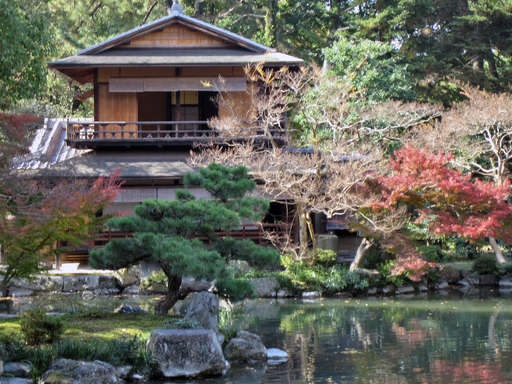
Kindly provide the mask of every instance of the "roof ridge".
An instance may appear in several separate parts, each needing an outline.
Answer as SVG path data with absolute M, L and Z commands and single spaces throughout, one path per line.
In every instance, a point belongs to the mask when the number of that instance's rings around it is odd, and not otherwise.
M 125 41 L 133 38 L 142 34 L 149 33 L 156 29 L 160 28 L 164 25 L 177 21 L 185 24 L 189 24 L 193 27 L 197 27 L 220 37 L 238 44 L 238 45 L 250 50 L 261 53 L 269 51 L 276 51 L 274 49 L 234 33 L 225 29 L 195 18 L 185 15 L 177 10 L 182 8 L 176 1 L 170 10 L 170 14 L 154 21 L 131 29 L 87 48 L 81 50 L 75 55 L 87 55 L 99 53 L 121 44 Z

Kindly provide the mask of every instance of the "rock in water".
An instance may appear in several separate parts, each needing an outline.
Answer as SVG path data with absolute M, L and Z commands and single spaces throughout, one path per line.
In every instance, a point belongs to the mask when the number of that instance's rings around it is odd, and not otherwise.
M 226 372 L 229 365 L 225 359 L 220 345 L 213 330 L 200 329 L 168 330 L 153 330 L 147 346 L 148 351 L 152 354 L 157 364 L 157 374 L 166 378 L 185 377 L 210 376 L 222 375 Z
M 29 379 L 24 378 L 8 377 L 0 377 L 0 384 L 33 384 L 33 381 Z
M 51 364 L 51 369 L 44 374 L 41 382 L 44 384 L 96 384 L 100 383 L 105 384 L 120 384 L 125 382 L 119 376 L 118 370 L 113 366 L 107 363 L 100 361 L 89 362 L 66 359 L 58 359 Z
M 268 349 L 267 350 L 267 360 L 268 364 L 273 365 L 281 364 L 287 362 L 289 358 L 287 352 L 284 351 L 276 348 L 270 348 Z
M 28 364 L 20 362 L 9 362 L 4 365 L 4 373 L 15 377 L 26 378 L 30 377 L 31 366 Z
M 238 331 L 236 337 L 230 340 L 225 349 L 225 353 L 228 360 L 232 361 L 253 363 L 267 360 L 267 351 L 259 336 L 245 331 Z
M 184 309 L 185 319 L 198 324 L 203 328 L 213 330 L 218 333 L 218 323 L 219 301 L 216 295 L 208 292 L 191 293 L 191 299 Z

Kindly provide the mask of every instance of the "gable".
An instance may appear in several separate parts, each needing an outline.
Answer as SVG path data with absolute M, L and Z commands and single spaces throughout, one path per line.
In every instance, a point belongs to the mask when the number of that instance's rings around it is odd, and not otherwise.
M 199 31 L 193 29 L 181 24 L 175 23 L 156 31 L 150 32 L 144 35 L 135 38 L 125 44 L 121 45 L 122 48 L 196 48 L 229 47 L 234 45 L 209 34 Z

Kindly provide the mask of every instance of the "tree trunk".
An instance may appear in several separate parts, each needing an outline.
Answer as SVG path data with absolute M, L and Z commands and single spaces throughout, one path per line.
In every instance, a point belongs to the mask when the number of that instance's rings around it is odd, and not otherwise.
M 364 257 L 373 244 L 371 241 L 366 238 L 363 238 L 357 250 L 356 255 L 350 266 L 350 271 L 354 271 L 358 269 Z
M 160 301 L 156 304 L 155 309 L 155 313 L 158 315 L 167 315 L 169 311 L 175 304 L 179 300 L 180 296 L 180 288 L 182 281 L 182 276 L 167 275 L 168 283 L 168 290 L 166 296 Z
M 306 212 L 305 214 L 305 218 L 308 231 L 309 235 L 311 238 L 312 242 L 313 254 L 313 258 L 315 257 L 317 246 L 316 238 L 313 225 L 311 218 L 310 212 Z
M 299 254 L 302 259 L 307 253 L 308 247 L 308 232 L 306 215 L 304 205 L 301 203 L 297 203 L 297 210 L 299 221 L 299 243 L 300 247 Z
M 508 262 L 506 258 L 504 256 L 499 246 L 496 241 L 493 237 L 489 237 L 489 242 L 493 249 L 498 263 L 501 264 L 505 264 Z

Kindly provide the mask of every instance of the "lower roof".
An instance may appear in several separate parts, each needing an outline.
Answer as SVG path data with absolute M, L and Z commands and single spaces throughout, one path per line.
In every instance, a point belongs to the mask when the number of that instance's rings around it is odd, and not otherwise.
M 167 49 L 157 48 L 151 49 L 117 48 L 94 55 L 78 55 L 69 57 L 49 63 L 49 66 L 57 69 L 81 66 L 85 67 L 156 66 L 194 66 L 211 65 L 220 66 L 224 65 L 229 66 L 261 63 L 265 65 L 301 65 L 303 61 L 295 57 L 278 52 L 256 53 L 245 50 L 233 48 L 185 49 Z

